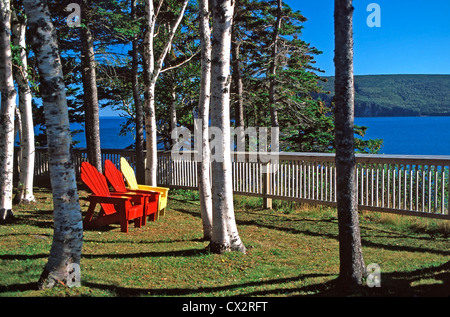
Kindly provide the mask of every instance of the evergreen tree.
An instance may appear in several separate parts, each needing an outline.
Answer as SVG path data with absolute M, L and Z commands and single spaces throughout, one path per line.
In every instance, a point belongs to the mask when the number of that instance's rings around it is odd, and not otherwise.
M 235 78 L 239 78 L 243 83 L 243 88 L 238 89 L 238 81 L 234 81 L 235 85 L 233 97 L 236 105 L 245 104 L 245 114 L 247 125 L 252 126 L 279 126 L 281 133 L 280 146 L 282 151 L 296 151 L 305 150 L 320 151 L 329 150 L 329 140 L 333 138 L 332 120 L 327 119 L 331 114 L 331 110 L 324 107 L 323 103 L 313 98 L 313 93 L 320 91 L 319 83 L 321 79 L 317 74 L 321 70 L 314 67 L 314 55 L 321 54 L 318 50 L 301 40 L 302 23 L 307 20 L 298 12 L 293 11 L 290 7 L 280 1 L 269 1 L 243 0 L 238 2 L 235 15 L 234 36 L 235 47 L 240 46 L 233 55 L 233 73 L 241 71 Z M 235 118 L 241 117 L 240 110 L 235 109 Z M 325 135 L 318 139 L 310 133 L 316 134 L 320 133 Z

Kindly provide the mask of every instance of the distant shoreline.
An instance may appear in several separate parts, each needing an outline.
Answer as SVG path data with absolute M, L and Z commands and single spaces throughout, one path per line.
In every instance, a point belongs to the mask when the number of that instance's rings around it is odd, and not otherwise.
M 408 117 L 431 116 L 450 116 L 450 74 L 400 74 L 396 75 L 354 75 L 355 87 L 355 117 Z M 334 93 L 334 76 L 323 76 L 327 81 L 320 84 L 325 92 L 329 93 L 312 94 L 315 99 L 319 98 L 324 101 L 326 105 L 330 106 Z

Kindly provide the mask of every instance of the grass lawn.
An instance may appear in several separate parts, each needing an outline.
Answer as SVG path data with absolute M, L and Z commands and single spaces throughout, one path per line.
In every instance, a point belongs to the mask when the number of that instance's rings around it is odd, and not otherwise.
M 326 207 L 310 207 L 288 202 L 274 202 L 274 210 L 263 210 L 261 199 L 235 196 L 235 207 L 239 233 L 247 249 L 247 254 L 231 252 L 221 255 L 207 253 L 208 242 L 202 240 L 202 231 L 197 191 L 171 190 L 166 215 L 142 228 L 131 226 L 128 234 L 121 233 L 118 224 L 99 230 L 88 230 L 84 232 L 83 252 L 81 264 L 82 286 L 78 288 L 59 287 L 42 291 L 36 290 L 36 284 L 47 260 L 52 241 L 52 199 L 49 189 L 36 188 L 36 203 L 15 207 L 16 222 L 0 226 L 0 296 L 27 297 L 93 296 L 97 297 L 140 296 L 224 297 L 233 296 L 261 297 L 312 296 L 450 296 L 450 264 L 449 221 L 424 219 L 375 213 L 361 212 L 361 232 L 365 264 L 378 263 L 381 271 L 381 287 L 363 287 L 345 292 L 334 285 L 339 272 L 338 235 L 338 223 L 335 209 Z M 87 210 L 86 192 L 79 191 L 83 213 Z

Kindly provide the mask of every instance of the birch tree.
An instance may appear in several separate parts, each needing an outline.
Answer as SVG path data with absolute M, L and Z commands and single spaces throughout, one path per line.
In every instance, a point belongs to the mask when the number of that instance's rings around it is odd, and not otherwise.
M 201 148 L 200 161 L 198 164 L 199 199 L 200 197 L 201 215 L 205 240 L 211 240 L 212 232 L 212 198 L 210 172 L 210 156 L 209 133 L 209 114 L 211 86 L 211 33 L 209 21 L 209 7 L 208 0 L 199 0 L 200 26 L 200 34 L 202 50 L 201 57 L 201 82 L 199 104 L 199 111 L 201 134 Z
M 334 24 L 335 32 L 335 122 L 336 162 L 337 184 L 337 202 L 339 230 L 340 274 L 339 279 L 345 286 L 360 285 L 365 272 L 364 262 L 362 252 L 357 205 L 356 188 L 354 132 L 354 99 L 352 18 L 353 12 L 352 0 L 335 0 Z
M 220 130 L 221 135 L 215 135 L 221 140 L 215 142 L 216 146 L 215 160 L 211 163 L 212 173 L 213 222 L 213 228 L 210 246 L 211 252 L 218 253 L 229 251 L 240 251 L 245 253 L 246 249 L 239 236 L 237 229 L 234 212 L 233 199 L 232 177 L 230 127 L 230 90 L 231 78 L 230 69 L 231 35 L 234 5 L 234 0 L 212 0 L 212 7 L 213 28 L 212 37 L 211 88 L 211 125 L 215 127 L 216 131 Z
M 146 157 L 147 162 L 145 172 L 145 177 L 147 185 L 157 186 L 157 130 L 155 104 L 155 90 L 156 82 L 161 72 L 165 58 L 170 49 L 176 31 L 184 15 L 185 10 L 189 0 L 184 0 L 178 17 L 171 26 L 169 34 L 158 57 L 156 57 L 156 53 L 154 45 L 154 41 L 156 24 L 156 20 L 164 0 L 160 0 L 155 10 L 153 0 L 145 0 L 146 30 L 144 36 L 144 94 L 145 99 L 144 106 L 146 139 L 146 148 L 147 152 Z
M 12 13 L 12 40 L 15 47 L 19 49 L 19 65 L 16 66 L 14 72 L 19 94 L 19 110 L 21 119 L 20 136 L 20 140 L 19 181 L 16 195 L 14 198 L 14 203 L 29 203 L 35 200 L 33 189 L 35 154 L 34 127 L 32 109 L 32 97 L 31 90 L 28 78 L 28 59 L 26 45 L 26 32 L 27 24 L 25 15 L 17 6 Z
M 0 222 L 6 221 L 13 217 L 12 206 L 13 179 L 14 135 L 14 122 L 16 103 L 16 93 L 14 85 L 12 67 L 11 42 L 10 36 L 11 28 L 10 20 L 11 15 L 10 4 L 10 0 L 0 0 L 0 84 L 1 98 L 0 121 Z
M 41 92 L 47 130 L 49 161 L 49 168 L 53 195 L 54 217 L 54 231 L 52 245 L 48 260 L 38 284 L 40 288 L 50 288 L 59 283 L 63 283 L 68 286 L 80 286 L 80 263 L 82 244 L 83 227 L 75 176 L 74 166 L 70 151 L 71 137 L 66 96 L 60 56 L 55 33 L 46 1 L 34 0 L 23 0 L 24 5 L 28 20 L 33 50 L 36 57 L 41 86 Z

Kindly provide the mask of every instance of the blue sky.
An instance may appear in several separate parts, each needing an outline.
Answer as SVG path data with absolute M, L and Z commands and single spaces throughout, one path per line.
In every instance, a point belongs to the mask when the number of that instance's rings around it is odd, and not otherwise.
M 354 37 L 354 75 L 385 74 L 450 74 L 450 0 L 353 0 L 355 10 L 353 19 Z M 333 22 L 334 0 L 284 0 L 290 7 L 301 12 L 308 20 L 304 24 L 303 39 L 324 53 L 316 57 L 317 66 L 326 72 L 325 75 L 334 75 L 333 57 L 334 53 L 334 27 Z M 366 19 L 372 13 L 367 11 L 367 6 L 371 3 L 379 4 L 380 9 L 381 27 L 368 27 Z

